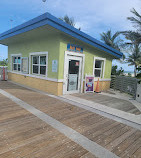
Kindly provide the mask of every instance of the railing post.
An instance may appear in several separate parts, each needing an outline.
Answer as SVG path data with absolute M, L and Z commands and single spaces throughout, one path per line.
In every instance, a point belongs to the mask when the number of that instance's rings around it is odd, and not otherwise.
M 5 69 L 3 65 L 3 79 L 5 82 Z

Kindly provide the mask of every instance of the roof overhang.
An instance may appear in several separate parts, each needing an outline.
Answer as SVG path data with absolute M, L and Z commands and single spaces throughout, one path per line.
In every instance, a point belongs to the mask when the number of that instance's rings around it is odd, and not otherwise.
M 0 35 L 0 43 L 5 44 L 1 42 L 3 41 L 1 40 L 7 39 L 9 38 L 25 32 L 38 28 L 45 25 L 48 25 L 61 31 L 69 35 L 86 43 L 91 45 L 108 53 L 116 57 L 117 58 L 121 58 L 123 54 L 123 53 L 120 52 L 105 44 L 88 35 L 81 31 L 73 27 L 59 19 L 55 17 L 48 13 L 46 13 L 33 19 L 16 27 L 9 30 L 1 34 Z

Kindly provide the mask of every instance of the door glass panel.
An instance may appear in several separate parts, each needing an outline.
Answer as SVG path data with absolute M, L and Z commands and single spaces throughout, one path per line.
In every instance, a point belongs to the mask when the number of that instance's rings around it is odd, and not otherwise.
M 80 61 L 78 60 L 69 60 L 68 76 L 68 85 L 67 90 L 70 91 L 78 90 L 78 86 L 79 72 L 79 67 Z
M 101 68 L 102 66 L 102 61 L 100 60 L 96 60 L 95 63 L 95 68 Z
M 100 77 L 101 75 L 101 70 L 95 69 L 95 77 Z

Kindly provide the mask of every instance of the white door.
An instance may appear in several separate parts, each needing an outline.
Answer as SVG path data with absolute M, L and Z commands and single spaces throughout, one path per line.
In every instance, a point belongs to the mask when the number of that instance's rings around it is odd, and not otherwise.
M 82 74 L 81 76 L 82 72 L 82 57 L 73 56 L 67 55 L 67 57 L 65 62 L 64 81 L 65 79 L 64 85 L 65 83 L 64 88 L 65 94 L 78 93 L 81 91 L 81 82 Z

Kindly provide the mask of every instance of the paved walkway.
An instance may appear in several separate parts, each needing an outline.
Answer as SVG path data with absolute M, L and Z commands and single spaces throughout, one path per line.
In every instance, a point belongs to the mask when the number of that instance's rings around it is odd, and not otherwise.
M 137 115 L 140 115 L 141 113 L 141 111 L 129 101 L 123 99 L 117 98 L 110 96 L 101 94 L 91 93 L 86 94 L 82 93 L 83 94 L 73 94 L 73 96 L 74 96 L 88 100 L 98 103 L 102 104 L 108 107 L 114 108 L 125 112 Z
M 116 157 L 115 155 L 122 157 L 133 157 L 140 158 L 141 148 L 141 131 L 120 123 L 109 119 L 97 114 L 90 112 L 86 110 L 72 105 L 51 97 L 36 92 L 13 84 L 8 82 L 0 82 L 1 95 L 0 96 L 0 133 L 1 137 L 0 146 L 0 157 L 18 157 L 38 157 L 42 158 L 43 157 L 63 157 L 82 158 L 101 157 L 103 158 L 109 155 L 109 157 Z M 55 122 L 57 121 L 59 125 L 63 125 L 63 127 L 67 128 L 66 133 L 62 132 L 66 132 L 58 129 L 61 127 L 55 127 L 53 121 L 49 122 L 49 118 L 53 119 Z M 90 150 L 90 147 L 85 146 L 85 141 L 88 143 L 92 143 L 97 148 L 97 152 L 94 148 Z M 67 133 L 70 130 L 74 131 L 69 136 Z M 82 141 L 80 141 L 78 136 L 82 136 Z M 101 156 L 101 154 L 104 150 L 105 155 Z M 77 137 L 75 134 L 78 133 Z
M 87 109 L 92 108 L 92 111 L 97 112 L 93 110 L 95 110 L 99 111 L 99 114 L 104 116 L 115 120 L 119 120 L 119 121 L 131 126 L 137 128 L 141 130 L 141 114 L 136 115 L 131 113 L 126 112 L 122 110 L 119 110 L 119 109 L 107 106 L 103 103 L 98 103 L 101 98 L 101 100 L 108 98 L 109 99 L 109 96 L 106 95 L 96 94 L 97 95 L 91 94 L 75 94 L 73 95 L 67 95 L 61 96 L 61 97 L 70 101 L 76 104 L 81 104 L 80 108 L 81 107 L 84 106 L 86 110 Z M 117 103 L 114 103 L 112 104 L 120 105 L 118 102 L 118 99 L 120 103 L 120 99 L 118 98 L 113 98 L 117 100 Z M 92 98 L 94 98 L 98 101 L 97 102 L 93 100 L 95 99 Z M 94 97 L 93 97 L 93 95 L 96 96 L 98 97 Z M 100 99 L 99 99 L 98 95 L 100 96 Z M 111 101 L 112 103 L 112 99 L 111 98 Z M 107 101 L 107 100 L 105 101 L 106 103 Z M 108 100 L 108 102 L 110 101 L 110 100 Z M 106 98 L 105 97 L 103 96 L 106 96 Z M 112 105 L 114 106 L 116 105 Z M 89 98 L 91 99 L 88 99 Z

